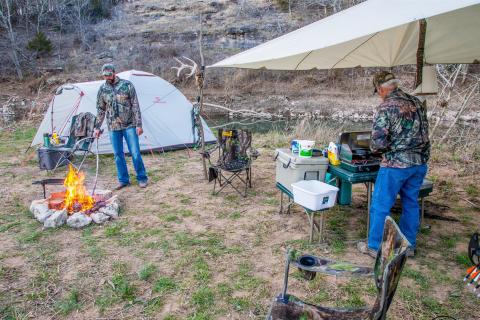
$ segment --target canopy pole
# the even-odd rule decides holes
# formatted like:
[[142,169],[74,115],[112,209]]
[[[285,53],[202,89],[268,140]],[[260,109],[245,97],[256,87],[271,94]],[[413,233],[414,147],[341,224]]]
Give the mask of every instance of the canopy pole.
[[425,44],[426,32],[427,24],[426,19],[422,19],[420,20],[419,21],[419,38],[417,52],[416,56],[417,58],[416,72],[415,85],[414,89],[416,89],[422,82],[423,74],[424,58]]

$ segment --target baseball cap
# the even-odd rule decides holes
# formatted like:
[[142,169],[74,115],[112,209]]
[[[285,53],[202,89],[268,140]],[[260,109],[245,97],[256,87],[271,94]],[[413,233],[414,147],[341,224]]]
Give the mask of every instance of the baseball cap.
[[102,75],[105,76],[111,76],[115,71],[115,66],[113,64],[107,63],[109,64],[104,64],[102,67]]
[[374,93],[378,92],[377,91],[378,86],[393,80],[398,80],[393,73],[386,71],[382,71],[378,73],[373,77]]

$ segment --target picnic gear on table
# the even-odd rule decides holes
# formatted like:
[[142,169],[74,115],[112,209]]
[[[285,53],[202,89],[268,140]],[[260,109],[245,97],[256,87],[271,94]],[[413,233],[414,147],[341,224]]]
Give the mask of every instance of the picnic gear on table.
[[330,142],[328,148],[328,157],[330,164],[334,165],[338,165],[340,164],[338,147],[334,142]]
[[300,140],[292,140],[291,143],[291,149],[292,153],[298,153],[299,151],[299,145],[298,141]]
[[[314,235],[314,229],[318,230],[318,235],[319,243],[323,243],[324,239],[325,218],[326,210],[327,210],[335,205],[338,188],[316,180],[303,180],[292,184],[294,202],[303,207],[307,216],[310,225],[309,238],[309,242],[312,243]],[[315,221],[315,215],[320,214],[320,222]]]
[[332,207],[335,205],[337,193],[339,189],[326,183],[315,180],[303,180],[292,184],[294,200],[296,203],[310,210],[315,211],[327,209]]
[[[312,157],[306,158],[293,153],[290,149],[276,149],[274,160],[276,163],[276,186],[280,191],[280,214],[284,213],[284,203],[283,198],[285,193],[288,198],[285,213],[290,213],[290,209],[294,201],[293,184],[306,180],[310,180],[318,182],[325,180],[325,174],[328,168],[328,159],[321,155],[321,150],[317,151],[312,148]],[[307,216],[310,226],[309,239],[312,243],[315,227],[318,232],[320,241],[323,241],[323,231],[324,227],[325,213],[318,210],[313,210],[303,207]],[[315,221],[315,216],[321,214],[320,222]],[[325,208],[321,210],[327,210]]]
[[292,153],[291,149],[276,149],[274,159],[276,162],[276,182],[282,184],[285,188],[291,192],[293,191],[291,184],[298,181],[305,180],[314,180],[325,181],[325,174],[328,168],[328,159],[320,156],[314,156],[309,158],[301,157],[297,154]]
[[299,150],[299,157],[304,158],[311,158],[313,155],[313,147],[315,143],[315,141],[309,140],[298,140]]
[[[222,191],[228,184],[237,192],[244,197],[246,197],[248,187],[252,189],[252,169],[251,164],[259,155],[258,151],[252,147],[252,134],[250,130],[236,129],[226,129],[220,128],[218,130],[217,145],[212,149],[202,155],[207,158],[210,164],[208,173],[209,177],[209,182],[214,181],[214,188],[213,193],[216,195]],[[215,149],[218,149],[218,158],[216,163],[212,164],[211,157]],[[244,185],[244,191],[240,190],[233,182],[237,180]],[[219,189],[215,190],[218,182]]]
[[[407,252],[410,245],[392,218],[386,217],[382,242],[377,254],[374,269],[356,266],[349,263],[337,263],[331,260],[309,255],[303,255],[297,258],[294,251],[287,251],[286,258],[283,290],[273,301],[267,316],[267,320],[289,320],[312,319],[326,320],[359,319],[385,319],[393,298],[404,266],[407,259]],[[315,277],[311,274],[319,272],[339,276],[373,276],[377,290],[376,300],[372,307],[351,309],[323,307],[305,302],[294,296],[287,293],[290,264],[302,270],[301,275],[309,281]]]
[[340,165],[343,169],[354,172],[363,172],[378,171],[382,159],[381,154],[373,153],[370,149],[371,131],[354,131],[352,132],[344,132],[339,135],[340,154],[339,152]]

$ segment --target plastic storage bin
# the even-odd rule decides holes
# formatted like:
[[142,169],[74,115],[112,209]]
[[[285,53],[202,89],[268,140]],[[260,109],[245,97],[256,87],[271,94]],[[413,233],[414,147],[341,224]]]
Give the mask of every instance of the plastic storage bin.
[[298,154],[293,154],[290,149],[276,149],[275,153],[276,167],[276,181],[287,189],[292,193],[292,188],[291,184],[303,180],[314,180],[325,181],[325,175],[328,169],[328,159],[322,156],[316,156],[309,158],[298,157]]
[[314,180],[304,180],[292,184],[293,190],[294,202],[308,209],[315,211],[329,208],[335,205],[338,188],[322,182]]

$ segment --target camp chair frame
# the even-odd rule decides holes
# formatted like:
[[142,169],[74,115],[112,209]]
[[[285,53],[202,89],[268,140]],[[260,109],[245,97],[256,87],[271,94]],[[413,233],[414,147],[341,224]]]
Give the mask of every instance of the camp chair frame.
[[[252,188],[252,161],[258,157],[258,151],[251,146],[252,140],[252,134],[249,130],[237,129],[218,129],[217,145],[203,155],[209,160],[209,182],[214,181],[213,195],[217,195],[229,185],[241,196],[246,197],[248,188]],[[218,159],[214,165],[211,160],[211,155],[218,149]],[[237,180],[240,180],[243,190],[238,186],[233,183]],[[236,164],[232,167],[230,164]]]
[[[374,269],[356,266],[346,263],[337,263],[331,260],[308,255],[295,258],[291,251],[287,252],[285,270],[284,286],[282,293],[273,301],[266,320],[280,320],[311,319],[328,320],[357,319],[384,320],[395,293],[404,266],[407,259],[407,253],[410,244],[391,217],[386,217],[382,242],[377,254]],[[352,309],[328,308],[306,303],[292,295],[287,294],[289,265],[297,266],[305,279],[312,280],[317,272],[340,276],[373,276],[378,293],[375,304],[371,307]],[[308,265],[303,261],[309,261]]]
[[[74,130],[78,115],[72,116],[69,136],[65,136],[62,138],[67,138],[67,142],[63,145],[57,146],[52,146],[48,147],[49,150],[54,151],[60,152],[61,154],[55,166],[52,170],[54,172],[59,167],[70,164],[78,170],[80,170],[86,158],[90,154],[95,154],[91,151],[91,147],[95,138],[93,136],[82,138],[78,140],[74,133]],[[75,157],[79,159],[78,161],[75,161]]]

